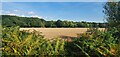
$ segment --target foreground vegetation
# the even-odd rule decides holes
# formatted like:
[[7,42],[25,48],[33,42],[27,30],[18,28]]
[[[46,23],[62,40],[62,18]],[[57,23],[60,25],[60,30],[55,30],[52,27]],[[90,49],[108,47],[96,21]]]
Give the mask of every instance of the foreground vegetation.
[[110,31],[106,31],[102,32],[96,29],[92,29],[88,30],[92,33],[85,33],[80,35],[80,38],[76,38],[71,42],[67,42],[62,39],[56,38],[58,39],[47,40],[49,39],[43,39],[45,38],[41,35],[40,35],[41,33],[36,31],[29,33],[31,32],[23,31],[19,31],[19,27],[8,27],[10,28],[6,27],[8,28],[3,28],[2,41],[2,48],[0,48],[3,52],[2,51],[2,55],[31,55],[50,56],[56,55],[65,56],[67,57],[68,55],[77,56],[83,56],[90,57],[94,56],[99,57],[104,56],[102,57],[115,56],[120,56],[118,55],[120,50],[119,51],[120,46],[118,44],[118,38],[116,38],[113,34],[117,32],[117,30]]
[[114,35],[112,35],[118,31],[115,32],[115,30],[111,31],[106,31],[102,32],[96,29],[90,29],[91,33],[87,34],[89,33],[85,33],[80,35],[80,38],[77,38],[73,40],[73,42],[67,44],[67,47],[68,51],[67,49],[68,54],[80,55],[81,56],[86,55],[88,57],[94,57],[92,56],[99,57],[115,57],[120,56],[120,55],[118,55],[119,50],[118,52],[118,50],[120,47],[117,46],[120,45],[119,43],[118,45],[118,38],[114,38],[116,37]]
[[3,47],[1,48],[3,52],[3,55],[63,55],[64,53],[64,41],[59,39],[54,39],[51,41],[43,38],[43,35],[42,37],[38,31],[38,33],[35,31],[31,33],[30,33],[23,31],[19,31],[19,28],[17,27],[13,27],[15,28],[3,28],[3,34],[2,34],[3,36],[2,41],[2,45]]

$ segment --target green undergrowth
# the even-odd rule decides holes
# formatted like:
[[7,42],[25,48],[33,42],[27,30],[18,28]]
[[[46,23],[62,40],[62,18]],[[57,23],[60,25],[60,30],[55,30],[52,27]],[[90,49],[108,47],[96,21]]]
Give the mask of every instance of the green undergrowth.
[[120,54],[117,53],[120,53],[120,47],[118,43],[119,42],[117,36],[116,38],[113,34],[117,32],[118,31],[112,30],[114,31],[100,31],[96,28],[97,29],[91,29],[90,30],[89,29],[90,33],[86,33],[80,34],[80,37],[79,38],[75,38],[72,42],[68,43],[67,44],[65,47],[66,48],[68,53],[67,52],[68,56],[70,54],[74,56],[78,56],[89,57],[116,57],[120,56]]
[[44,39],[42,35],[40,35],[40,33],[33,32],[31,33],[24,31],[19,31],[19,27],[14,27],[10,28],[6,27],[8,28],[3,28],[2,35],[3,36],[2,39],[2,48],[1,47],[0,50],[1,48],[3,52],[2,51],[2,55],[42,55],[40,56],[44,55],[42,56],[47,55],[64,55],[64,47],[65,43],[64,45],[64,40],[61,40],[57,38],[58,39],[53,39],[52,43],[50,40]]
[[91,57],[116,57],[120,56],[120,44],[118,40],[120,38],[116,37],[116,34],[118,31],[114,29],[110,31],[104,30],[106,31],[100,31],[97,29],[90,29],[89,32],[91,33],[86,33],[88,32],[78,35],[81,37],[73,39],[72,42],[67,42],[62,39],[57,38],[50,40],[43,38],[45,37],[41,35],[41,32],[34,31],[32,32],[25,31],[21,31],[20,32],[19,27],[4,27],[2,30],[2,47],[0,47],[0,50],[2,50],[2,54],[3,56],[8,55],[34,55],[39,56],[37,55],[42,56],[56,56],[56,55],[67,57],[72,56],[76,57],[74,56]]

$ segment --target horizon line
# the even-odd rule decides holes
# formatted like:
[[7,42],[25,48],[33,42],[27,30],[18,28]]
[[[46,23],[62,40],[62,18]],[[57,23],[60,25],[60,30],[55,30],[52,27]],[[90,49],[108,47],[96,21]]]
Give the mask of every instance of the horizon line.
[[[106,21],[99,21],[101,22],[97,21],[89,21],[83,20],[79,21],[67,20],[58,19],[56,20],[46,20],[46,18],[42,18],[29,16],[22,16],[14,15],[10,15],[8,16],[13,16],[22,17],[33,18],[44,19],[46,21],[55,21],[59,20],[63,21],[67,21],[80,22],[89,22],[102,23],[106,23]],[[3,13],[3,15],[4,15],[4,14]],[[6,13],[6,15],[7,15],[7,14]],[[2,16],[2,15],[1,14],[1,16]]]

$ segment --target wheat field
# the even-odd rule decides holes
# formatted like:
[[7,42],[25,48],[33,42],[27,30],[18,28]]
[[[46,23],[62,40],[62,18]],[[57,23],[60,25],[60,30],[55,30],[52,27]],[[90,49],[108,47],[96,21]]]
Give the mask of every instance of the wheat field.
[[[33,30],[43,33],[41,34],[44,35],[45,38],[51,38],[64,37],[77,37],[77,34],[83,33],[87,31],[89,28],[20,28],[21,31],[24,30],[34,31]],[[105,30],[105,28],[99,28],[99,30]]]

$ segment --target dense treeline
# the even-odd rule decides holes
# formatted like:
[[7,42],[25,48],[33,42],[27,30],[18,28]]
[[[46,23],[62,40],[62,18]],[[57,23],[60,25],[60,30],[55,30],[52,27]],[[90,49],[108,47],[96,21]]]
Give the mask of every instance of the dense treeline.
[[83,21],[79,22],[76,22],[64,20],[65,21],[59,20],[55,21],[51,20],[52,21],[47,21],[41,18],[40,20],[40,18],[30,17],[24,17],[14,16],[6,15],[2,15],[2,25],[5,26],[9,26],[7,27],[11,26],[15,26],[26,27],[66,27],[66,28],[70,27],[74,28],[75,27],[80,27],[84,28],[89,27],[98,27],[102,28],[107,27],[107,23],[102,23],[88,22]]

